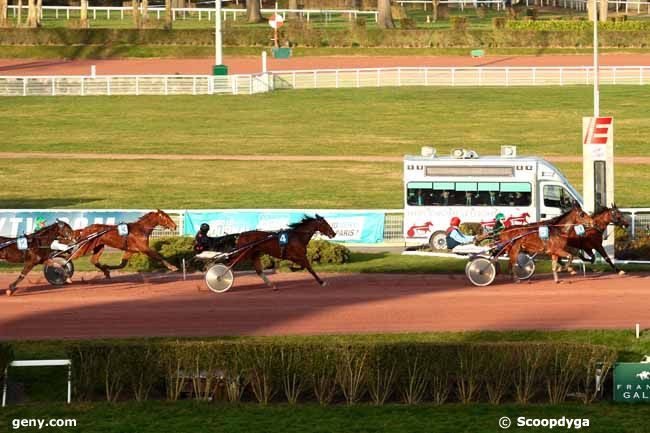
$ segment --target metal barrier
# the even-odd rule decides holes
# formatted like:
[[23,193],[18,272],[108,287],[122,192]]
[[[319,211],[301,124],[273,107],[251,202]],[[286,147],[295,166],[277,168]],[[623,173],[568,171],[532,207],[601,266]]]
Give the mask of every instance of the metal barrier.
[[650,208],[621,208],[620,211],[629,217],[630,225],[627,229],[631,239],[635,239],[639,237],[650,237]]
[[[348,88],[402,86],[538,86],[589,85],[593,83],[593,66],[576,67],[415,67],[309,70],[298,70],[272,71],[274,89]],[[600,67],[599,72],[600,83],[616,85],[624,84],[633,85],[650,84],[650,66],[625,66],[623,67]]]
[[178,75],[144,75],[86,76],[0,76],[0,96],[100,96],[123,95],[202,95],[225,94],[235,95],[260,93],[272,90],[272,81],[267,74],[252,74],[248,75],[213,76],[205,75],[190,76]]

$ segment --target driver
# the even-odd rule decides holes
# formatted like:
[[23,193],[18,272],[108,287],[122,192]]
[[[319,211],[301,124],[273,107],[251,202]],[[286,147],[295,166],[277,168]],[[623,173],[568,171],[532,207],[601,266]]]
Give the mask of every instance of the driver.
[[198,232],[195,237],[194,249],[198,254],[206,250],[209,250],[210,242],[210,238],[208,234],[210,227],[207,223],[202,223]]
[[459,217],[455,216],[450,220],[450,226],[447,230],[446,241],[448,249],[452,249],[459,245],[471,243],[474,241],[474,236],[465,235],[461,233],[459,227],[461,222]]

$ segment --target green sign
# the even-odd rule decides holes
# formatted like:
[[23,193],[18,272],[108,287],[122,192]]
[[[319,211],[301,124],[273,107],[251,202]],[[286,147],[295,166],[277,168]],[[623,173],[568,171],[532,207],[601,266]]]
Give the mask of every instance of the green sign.
[[634,403],[639,402],[650,402],[650,363],[617,363],[614,368],[614,401]]

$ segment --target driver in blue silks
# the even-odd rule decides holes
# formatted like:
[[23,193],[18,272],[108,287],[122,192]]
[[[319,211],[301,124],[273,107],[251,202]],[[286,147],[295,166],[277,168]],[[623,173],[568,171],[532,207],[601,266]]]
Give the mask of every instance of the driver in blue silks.
[[450,223],[450,227],[446,230],[446,241],[448,249],[452,249],[460,245],[468,244],[474,242],[474,236],[465,235],[461,233],[459,227],[461,222],[459,218],[455,216],[451,219]]

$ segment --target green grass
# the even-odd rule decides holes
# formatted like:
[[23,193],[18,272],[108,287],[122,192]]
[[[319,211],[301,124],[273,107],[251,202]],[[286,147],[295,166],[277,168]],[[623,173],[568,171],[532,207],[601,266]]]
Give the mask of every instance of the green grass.
[[[322,407],[313,404],[296,406],[276,405],[265,407],[253,404],[233,405],[199,403],[191,401],[176,402],[147,402],[139,404],[84,403],[68,406],[61,404],[11,406],[0,411],[0,425],[6,425],[10,431],[13,419],[57,418],[77,420],[77,428],[48,430],[110,433],[136,432],[140,433],[189,432],[257,432],[300,433],[304,432],[323,433],[344,432],[348,433],[375,432],[405,433],[410,432],[477,433],[499,432],[498,419],[508,415],[514,422],[518,417],[537,418],[589,418],[589,427],[583,430],[596,433],[633,433],[647,431],[647,409],[641,405],[618,405],[603,403],[586,406],[580,404],[548,405],[504,405],[498,406],[483,404],[467,405],[453,404],[441,406],[422,405],[410,406],[393,404],[377,407],[367,405]],[[547,432],[548,428],[522,428],[514,426],[505,431],[522,432]],[[39,430],[23,428],[19,431],[33,432]],[[560,432],[566,428],[555,427]]]
[[[130,208],[155,207],[171,209],[254,208],[316,208],[351,209],[378,208],[399,209],[403,208],[401,163],[241,161],[155,161],[149,160],[129,161],[91,160],[5,159],[0,174],[0,184],[13,186],[0,191],[0,208]],[[619,165],[617,169],[616,203],[623,207],[642,206],[650,204],[650,171],[647,165]],[[581,171],[579,164],[558,164],[580,191]]]
[[[0,144],[1,151],[18,151],[125,153],[304,155],[379,155],[398,156],[408,153],[418,153],[421,145],[434,145],[442,155],[459,146],[472,148],[483,154],[496,154],[501,144],[517,144],[522,155],[566,155],[581,156],[582,117],[591,114],[592,88],[575,87],[516,88],[428,88],[422,87],[367,89],[280,91],[264,95],[228,97],[202,96],[146,97],[29,97],[4,98],[0,108],[0,130],[12,131],[12,138]],[[645,129],[650,112],[650,86],[604,86],[601,92],[601,113],[615,116],[616,155],[647,155],[647,136]]]

